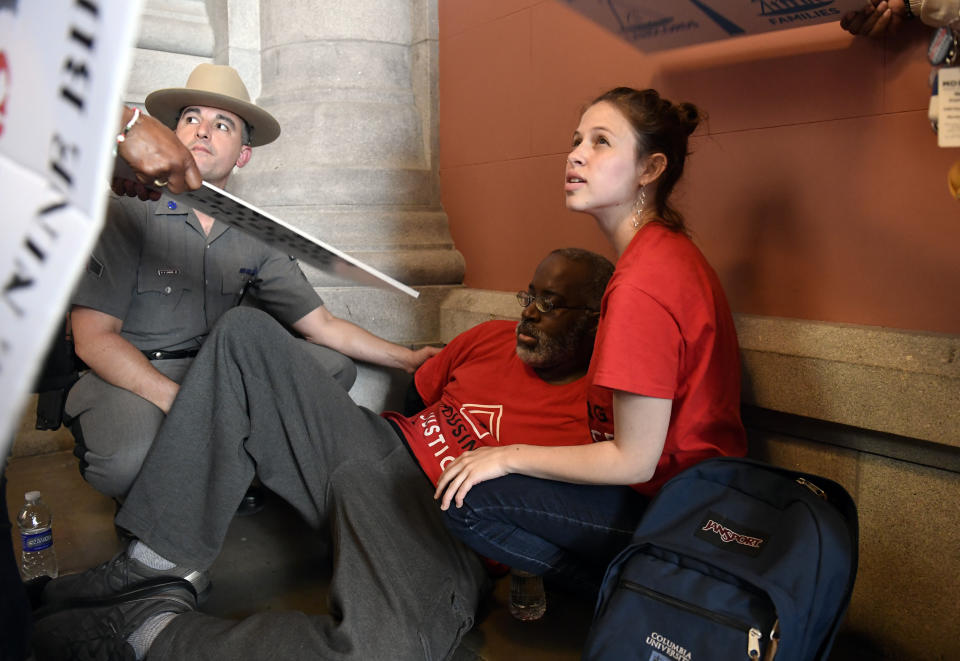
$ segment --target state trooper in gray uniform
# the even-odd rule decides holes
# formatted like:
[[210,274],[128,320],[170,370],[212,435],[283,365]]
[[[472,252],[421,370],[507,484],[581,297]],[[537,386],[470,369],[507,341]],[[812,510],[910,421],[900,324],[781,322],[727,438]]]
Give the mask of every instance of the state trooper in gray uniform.
[[[303,338],[304,361],[314,361],[348,390],[357,376],[351,357],[411,372],[438,349],[428,347],[415,351],[384,341],[350,322],[332,316],[292,258],[224,223],[164,196],[152,203],[124,197],[111,198],[105,228],[72,299],[71,323],[77,354],[91,369],[70,389],[64,415],[75,436],[83,475],[97,490],[116,498],[124,498],[179,390],[179,385],[204,339],[222,314],[238,304],[255,303]],[[269,113],[249,102],[249,94],[234,68],[201,63],[190,76],[185,87],[160,90],[148,95],[144,103],[149,113],[172,128],[192,154],[205,181],[224,188],[234,167],[243,167],[250,159],[253,147],[273,142],[280,134],[279,124]]]

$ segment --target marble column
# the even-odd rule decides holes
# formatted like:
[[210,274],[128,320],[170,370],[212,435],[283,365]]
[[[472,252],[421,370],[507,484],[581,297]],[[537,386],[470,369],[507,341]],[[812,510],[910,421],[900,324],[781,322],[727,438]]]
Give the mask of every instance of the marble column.
[[[140,104],[153,89],[181,85],[198,62],[211,61],[236,67],[255,101],[279,118],[283,132],[278,142],[256,149],[249,165],[231,177],[230,190],[282,219],[381,270],[422,292],[417,300],[397,292],[341,281],[305,265],[305,272],[333,312],[393,341],[413,345],[439,341],[439,305],[450,289],[461,285],[464,267],[462,256],[454,249],[439,198],[436,131],[438,26],[437,0],[147,0],[125,101]],[[374,409],[395,405],[406,378],[394,371],[363,367],[351,396]]]
[[213,57],[214,37],[204,0],[148,0],[144,7],[130,75],[124,101],[141,106],[146,95],[157,89],[182,85],[196,65]]
[[[436,158],[437,0],[297,0],[280,3],[263,1],[259,5],[260,92],[257,103],[275,115],[284,130],[278,142],[256,149],[252,162],[232,179],[231,190],[286,221],[421,291],[420,299],[382,289],[358,286],[305,266],[305,271],[332,311],[394,341],[415,345],[439,340],[439,302],[451,287],[462,283],[463,258],[453,247],[446,216],[440,205]],[[241,68],[233,59],[252,39],[248,35],[254,0],[206,0],[217,39],[217,59]],[[351,395],[368,406],[381,409],[400,377],[387,371],[363,368]]]

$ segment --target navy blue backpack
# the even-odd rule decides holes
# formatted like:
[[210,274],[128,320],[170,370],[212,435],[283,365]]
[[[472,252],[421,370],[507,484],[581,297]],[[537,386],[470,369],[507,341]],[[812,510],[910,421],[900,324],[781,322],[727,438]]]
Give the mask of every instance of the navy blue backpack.
[[830,480],[745,459],[719,458],[702,462],[671,479],[653,499],[636,530],[632,543],[613,560],[605,576],[583,657],[592,661],[713,661],[826,661],[850,599],[858,564],[858,524],[855,504],[842,486]]

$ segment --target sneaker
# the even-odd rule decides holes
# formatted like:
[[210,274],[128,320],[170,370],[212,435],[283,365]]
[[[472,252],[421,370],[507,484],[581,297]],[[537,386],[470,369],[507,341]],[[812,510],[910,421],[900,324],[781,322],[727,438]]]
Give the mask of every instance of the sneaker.
[[102,598],[120,593],[135,587],[155,585],[159,583],[167,583],[172,578],[184,579],[191,587],[200,603],[208,596],[211,586],[208,575],[204,572],[178,567],[166,570],[156,570],[129,556],[124,549],[110,560],[96,567],[77,574],[63,576],[52,580],[44,587],[42,598],[44,605],[70,606],[71,602]]
[[36,661],[63,661],[77,659],[93,661],[135,661],[136,657],[133,649],[126,640],[150,617],[164,613],[182,614],[196,609],[196,598],[190,584],[181,579],[172,579],[165,584],[133,589],[121,594],[98,600],[91,600],[82,606],[59,611],[35,621],[32,640]]

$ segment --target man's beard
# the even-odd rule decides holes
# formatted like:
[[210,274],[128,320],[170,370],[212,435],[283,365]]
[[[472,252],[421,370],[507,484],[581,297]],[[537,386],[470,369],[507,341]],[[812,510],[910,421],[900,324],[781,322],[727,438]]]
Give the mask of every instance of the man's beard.
[[521,360],[530,367],[538,369],[551,368],[561,364],[574,362],[581,350],[582,344],[586,340],[587,328],[591,322],[590,318],[586,314],[570,325],[566,332],[559,336],[549,336],[544,333],[525,320],[520,322],[515,332],[533,337],[538,341],[534,348],[528,348],[520,343],[516,344],[516,353]]

